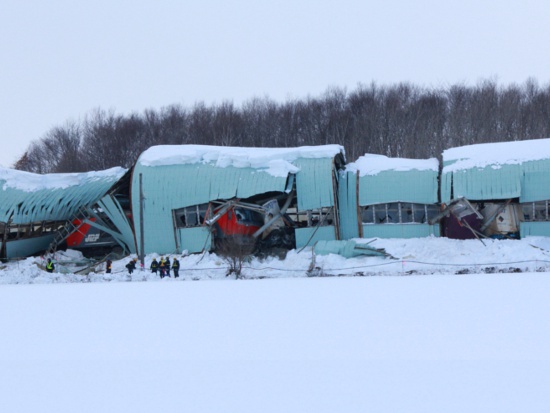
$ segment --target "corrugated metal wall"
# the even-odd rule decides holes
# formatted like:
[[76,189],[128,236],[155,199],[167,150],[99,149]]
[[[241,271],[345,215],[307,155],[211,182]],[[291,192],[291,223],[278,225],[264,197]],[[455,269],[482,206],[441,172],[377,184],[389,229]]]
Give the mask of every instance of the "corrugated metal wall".
[[550,199],[550,187],[549,183],[550,173],[550,160],[538,160],[518,164],[492,165],[481,168],[476,168],[454,171],[449,171],[450,168],[443,168],[441,191],[442,202],[448,203],[451,199],[451,185],[453,191],[452,198],[464,197],[470,200],[501,200],[520,197],[520,202],[529,202]]
[[300,158],[293,163],[301,169],[296,175],[296,181],[298,205],[298,209],[302,211],[325,207],[329,207],[334,206],[335,201],[333,187],[333,158]]
[[417,224],[363,224],[363,238],[415,238],[431,236],[440,236],[440,232],[439,225]]
[[43,236],[26,239],[11,240],[6,243],[6,257],[13,258],[18,258],[27,257],[37,253],[38,251],[42,251],[46,249],[52,241],[54,237],[54,234],[48,234]]
[[361,176],[359,184],[359,205],[373,205],[383,203],[400,202],[406,202],[428,204],[433,204],[438,202],[438,172],[430,170],[417,170],[399,171],[389,170],[373,175]]
[[322,240],[336,240],[335,230],[335,226],[329,225],[331,226],[310,227],[306,228],[298,228],[295,230],[296,240],[296,248],[301,248],[305,246],[314,246],[317,241]]
[[522,164],[523,173],[521,183],[521,193],[520,202],[532,202],[550,199],[550,160],[540,160],[538,161],[534,161],[526,162]]
[[358,216],[357,191],[357,174],[352,172],[347,172],[340,175],[338,191],[340,226],[340,238],[346,240],[359,237]]
[[208,227],[202,226],[203,227],[185,228],[178,228],[177,233],[179,247],[180,251],[186,250],[190,253],[198,253],[211,250],[212,246],[212,237]]
[[[118,229],[118,233],[111,233],[115,240],[131,253],[135,253],[136,250],[134,234],[131,226],[122,208],[116,199],[110,195],[107,195],[100,200],[99,203],[104,212]],[[94,223],[89,222],[93,227]]]
[[520,222],[520,237],[533,236],[550,236],[550,222]]
[[[470,200],[493,200],[514,198],[521,196],[521,183],[522,169],[521,165],[502,165],[498,168],[490,166],[456,171],[452,172],[452,178],[453,198],[457,198],[464,197]],[[446,187],[442,193],[447,197],[441,200],[445,203],[450,202],[450,190]],[[447,176],[444,181],[447,186],[450,182]]]

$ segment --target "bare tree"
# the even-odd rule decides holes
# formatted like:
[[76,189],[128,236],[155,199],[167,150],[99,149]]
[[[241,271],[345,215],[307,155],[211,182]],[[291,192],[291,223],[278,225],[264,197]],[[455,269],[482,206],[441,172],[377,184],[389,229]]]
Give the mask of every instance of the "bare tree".
[[226,275],[227,276],[234,274],[237,279],[243,278],[242,270],[245,263],[250,261],[255,248],[255,239],[251,237],[228,237],[216,241],[216,248],[215,252],[225,260],[229,266]]
[[367,152],[395,157],[425,158],[439,156],[444,149],[474,143],[544,138],[550,136],[550,85],[542,87],[532,78],[520,86],[501,87],[493,80],[484,80],[473,86],[458,84],[438,89],[420,87],[407,83],[384,86],[359,84],[357,88],[349,92],[345,89],[331,87],[321,96],[292,99],[280,104],[266,98],[254,98],[246,102],[239,108],[229,101],[209,106],[200,101],[188,110],[176,104],[157,111],[148,108],[142,114],[134,113],[123,115],[99,109],[94,110],[79,123],[69,122],[63,126],[53,128],[40,139],[32,143],[22,157],[15,163],[17,168],[41,173],[104,169],[114,166],[131,167],[141,152],[153,145],[189,143],[232,146],[286,147],[337,143],[345,147],[348,160],[352,161]]

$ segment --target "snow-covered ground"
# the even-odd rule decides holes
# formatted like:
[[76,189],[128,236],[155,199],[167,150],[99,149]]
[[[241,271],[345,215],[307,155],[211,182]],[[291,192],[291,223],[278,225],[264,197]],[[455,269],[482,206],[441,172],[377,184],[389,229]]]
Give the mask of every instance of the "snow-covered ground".
[[[454,240],[436,237],[415,239],[398,239],[354,240],[358,243],[367,243],[371,247],[384,250],[394,258],[372,257],[362,257],[346,259],[337,255],[313,255],[311,248],[290,251],[283,261],[275,257],[262,260],[257,259],[244,263],[243,275],[244,279],[307,277],[309,267],[316,267],[315,275],[321,276],[364,275],[415,275],[509,272],[550,272],[550,237],[530,237],[520,240]],[[69,282],[143,281],[160,282],[160,276],[139,269],[130,276],[125,267],[132,257],[113,262],[112,274],[105,274],[105,264],[99,264],[89,275],[76,275],[71,272],[71,263],[80,260],[81,254],[75,251],[59,252],[56,273],[48,274],[38,266],[46,264],[43,257],[35,257],[0,265],[0,284],[35,284]],[[216,254],[207,253],[178,256],[181,266],[180,279],[164,279],[163,282],[198,280],[225,279],[229,264]],[[149,268],[153,257],[159,259],[161,255],[151,254],[145,258],[145,268]]]
[[46,274],[36,264],[40,258],[0,265],[0,405],[5,412],[474,412],[547,412],[550,398],[550,238],[534,237],[518,241],[458,241],[434,238],[410,240],[376,240],[369,245],[384,249],[396,259],[364,257],[346,260],[337,256],[315,256],[318,277],[306,276],[312,260],[311,250],[291,251],[283,262],[275,259],[247,263],[244,281],[225,276],[227,264],[214,254],[183,256],[181,279],[159,279],[147,271],[137,271],[128,279],[124,266],[129,259],[114,262],[112,275],[104,274],[101,267],[87,276],[60,273]]

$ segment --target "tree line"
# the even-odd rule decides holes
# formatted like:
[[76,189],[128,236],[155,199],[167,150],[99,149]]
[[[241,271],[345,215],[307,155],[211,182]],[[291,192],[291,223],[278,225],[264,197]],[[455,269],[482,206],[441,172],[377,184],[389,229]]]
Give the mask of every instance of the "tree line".
[[43,137],[31,143],[24,155],[13,165],[17,169],[40,173],[77,172],[106,169],[115,166],[131,167],[142,152],[151,146],[167,144],[204,144],[222,146],[265,147],[289,147],[309,145],[338,144],[344,146],[348,163],[366,153],[381,154],[391,157],[422,158],[439,157],[444,149],[470,144],[543,138],[550,137],[550,85],[541,86],[532,78],[523,83],[502,86],[491,80],[484,80],[473,86],[458,84],[447,87],[431,88],[405,83],[384,86],[373,83],[369,85],[359,85],[352,91],[336,87],[329,88],[321,96],[289,100],[279,103],[267,97],[250,99],[238,107],[230,101],[209,105],[199,102],[188,108],[178,105],[126,115],[118,114],[113,110],[94,109],[80,121],[69,121],[46,132]]

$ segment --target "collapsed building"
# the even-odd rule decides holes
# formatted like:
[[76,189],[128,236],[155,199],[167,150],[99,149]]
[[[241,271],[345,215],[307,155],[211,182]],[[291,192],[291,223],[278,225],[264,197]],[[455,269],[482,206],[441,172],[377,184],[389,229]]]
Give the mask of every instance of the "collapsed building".
[[380,155],[366,154],[353,163],[348,164],[340,182],[339,191],[341,239],[362,238],[410,238],[430,236],[439,236],[439,225],[429,222],[439,213],[438,198],[438,184],[439,162],[435,158],[424,160],[397,158],[390,158]]
[[[44,251],[52,252],[82,225],[92,225],[100,228],[103,234],[109,233],[118,241],[124,245],[124,250],[131,251],[133,246],[132,230],[128,221],[124,224],[124,214],[119,204],[113,196],[112,189],[118,186],[126,171],[121,167],[98,172],[55,174],[42,175],[20,171],[0,168],[0,258],[5,259],[25,257]],[[132,242],[124,241],[119,229],[123,227],[126,237],[132,237]],[[104,218],[108,214],[117,224],[106,224]],[[96,244],[102,242],[98,229],[97,236],[92,237]]]
[[531,140],[471,145],[448,149],[443,152],[443,168],[441,178],[441,202],[445,204],[447,214],[442,221],[443,235],[453,238],[471,238],[479,236],[487,236],[497,238],[515,238],[533,235],[550,236],[550,225],[548,205],[550,197],[550,186],[548,182],[550,175],[550,139]]
[[338,171],[344,167],[345,161],[343,146],[335,145],[289,148],[258,148],[220,147],[200,145],[164,145],[151,147],[141,154],[132,172],[131,197],[137,252],[146,254],[155,252],[161,254],[209,251],[228,239],[238,243],[245,239],[252,239],[256,247],[281,247],[289,249],[314,245],[319,240],[339,240],[337,189]]
[[550,236],[550,187],[547,183],[550,172],[550,139],[471,145],[443,151],[442,171],[436,159],[415,160],[367,154],[346,166],[344,150],[340,145],[288,148],[249,148],[196,145],[155,146],[145,150],[131,170],[118,168],[97,172],[41,175],[0,168],[0,259],[9,259],[67,248],[108,252],[117,249],[122,253],[165,254],[222,250],[225,244],[253,247],[254,253],[315,247],[322,253],[364,254],[361,246],[340,242],[358,238],[403,238],[439,236],[462,239],[478,237],[515,238],[533,235]]

